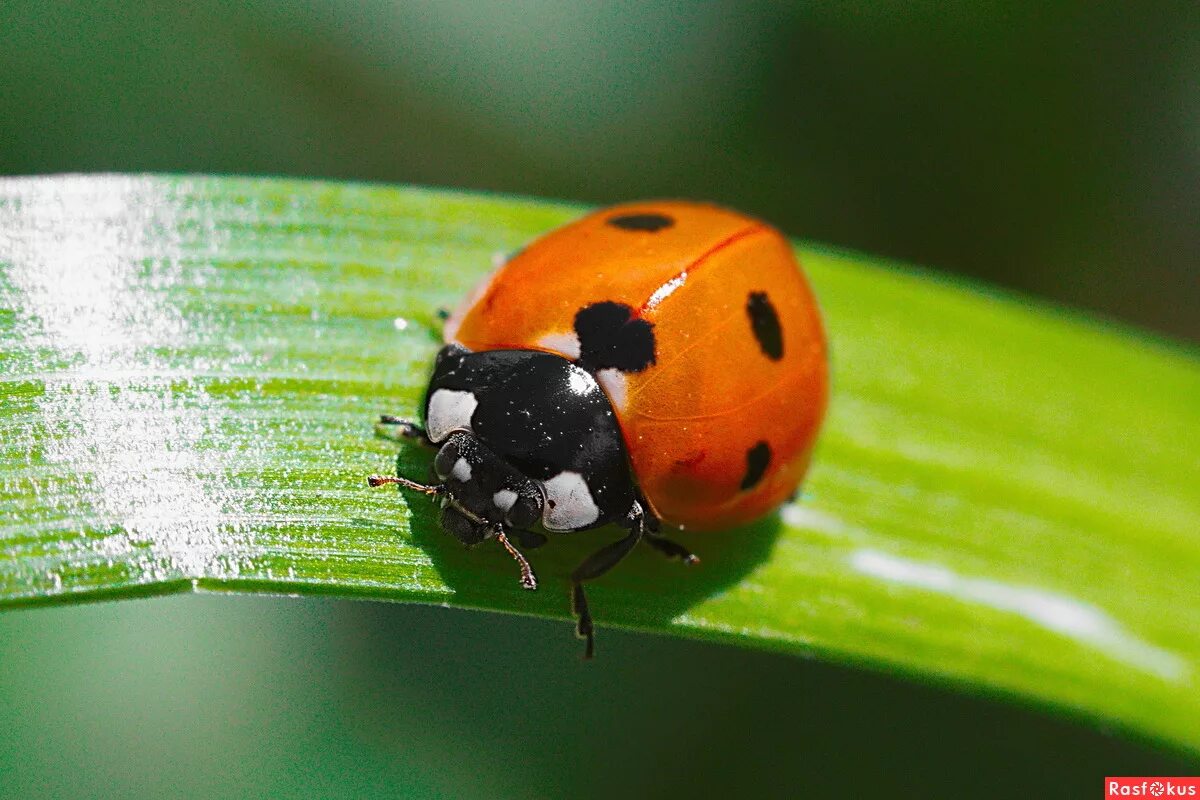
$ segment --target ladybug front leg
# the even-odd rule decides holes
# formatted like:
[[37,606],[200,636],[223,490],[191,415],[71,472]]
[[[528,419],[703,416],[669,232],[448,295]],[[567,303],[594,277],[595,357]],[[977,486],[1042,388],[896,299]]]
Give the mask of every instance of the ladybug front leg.
[[424,428],[410,420],[390,415],[381,415],[375,426],[376,435],[395,441],[408,442],[413,442],[425,447],[436,449],[436,445],[430,440]]

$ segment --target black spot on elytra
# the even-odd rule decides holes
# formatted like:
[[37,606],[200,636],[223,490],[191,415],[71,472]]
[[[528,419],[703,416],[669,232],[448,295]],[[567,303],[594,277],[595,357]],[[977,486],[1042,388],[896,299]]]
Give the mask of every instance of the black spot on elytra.
[[779,318],[775,309],[765,292],[750,292],[746,308],[754,335],[765,355],[772,360],[780,360],[783,355],[783,339]]
[[642,213],[616,216],[608,219],[607,224],[624,230],[633,231],[655,232],[673,226],[674,220],[670,217],[665,215],[652,213]]
[[747,469],[740,486],[741,490],[748,490],[759,483],[767,471],[771,458],[771,450],[769,444],[765,441],[760,441],[747,451]]
[[591,372],[607,368],[615,368],[623,372],[640,372],[655,362],[655,339],[652,325],[647,321],[633,317],[633,311],[629,306],[609,301],[588,305],[576,314],[574,325],[580,344],[581,355],[577,362],[579,366]]

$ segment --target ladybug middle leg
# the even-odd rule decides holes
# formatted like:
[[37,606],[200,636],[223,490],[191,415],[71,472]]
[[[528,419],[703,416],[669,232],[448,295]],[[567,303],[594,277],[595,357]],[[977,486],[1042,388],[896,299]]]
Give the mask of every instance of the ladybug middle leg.
[[[661,529],[661,521],[650,510],[644,510],[645,524],[645,542],[666,557],[679,560],[686,565],[700,564],[700,559],[682,545],[662,534]],[[637,502],[644,509],[648,509],[648,504],[643,496],[639,496]]]
[[426,448],[436,449],[437,445],[430,440],[425,429],[413,421],[392,415],[381,415],[375,426],[376,435],[393,441],[414,442]]
[[583,584],[604,575],[626,556],[646,535],[646,518],[641,505],[636,500],[626,519],[630,529],[625,537],[598,550],[582,562],[572,573],[572,608],[577,618],[576,635],[586,641],[584,659],[591,659],[594,654],[594,627]]
[[657,533],[652,533],[648,531],[645,540],[647,544],[667,557],[673,559],[677,559],[688,565],[700,564],[700,559],[684,546],[675,541]]

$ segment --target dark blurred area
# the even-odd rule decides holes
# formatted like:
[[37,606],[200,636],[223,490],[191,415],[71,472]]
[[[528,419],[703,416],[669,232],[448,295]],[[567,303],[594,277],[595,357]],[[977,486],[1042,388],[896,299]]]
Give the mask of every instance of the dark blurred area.
[[0,684],[0,797],[557,798],[848,797],[1099,798],[1104,775],[1195,774],[1196,763],[1130,743],[1096,727],[984,698],[963,697],[885,676],[787,657],[604,630],[599,661],[583,665],[567,623],[379,603],[192,596],[0,615],[4,664]]
[[[147,171],[297,175],[462,187],[594,202],[667,195],[711,199],[762,215],[794,235],[985,280],[1185,339],[1200,339],[1200,7],[1193,2],[1125,4],[766,3],[398,2],[60,2],[0,0],[0,173]],[[1179,774],[1197,766],[1081,721],[858,671],[771,655],[603,630],[600,661],[581,666],[566,624],[363,602],[180,599],[0,615],[0,796],[544,797],[851,796],[1098,796],[1104,774]]]
[[39,0],[3,0],[0,24],[0,174],[109,170],[278,174],[455,186],[596,202],[669,195],[712,199],[760,214],[794,235],[970,275],[1193,340],[1200,336],[1200,15],[1197,3],[718,3],[441,2],[195,2],[179,6],[142,0],[46,3]]

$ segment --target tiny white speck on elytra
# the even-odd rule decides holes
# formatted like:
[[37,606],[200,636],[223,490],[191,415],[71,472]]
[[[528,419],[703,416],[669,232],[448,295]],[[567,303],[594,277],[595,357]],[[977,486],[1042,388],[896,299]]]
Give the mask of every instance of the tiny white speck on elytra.
[[396,330],[401,331],[406,330],[409,326],[409,321],[401,317],[398,317],[393,320],[393,325]]
[[517,493],[508,489],[501,489],[494,493],[493,498],[493,502],[496,507],[502,511],[507,512],[513,507],[518,497]]
[[472,474],[472,470],[470,464],[463,458],[459,458],[453,466],[451,474],[457,480],[464,483],[470,481]]
[[479,403],[472,392],[444,389],[438,389],[430,399],[427,417],[427,434],[433,442],[440,442],[456,430],[471,430],[471,419]]
[[591,524],[599,518],[599,510],[594,501],[585,480],[579,472],[564,471],[543,483],[547,501],[543,514],[543,523],[547,529],[557,531],[575,530]]

